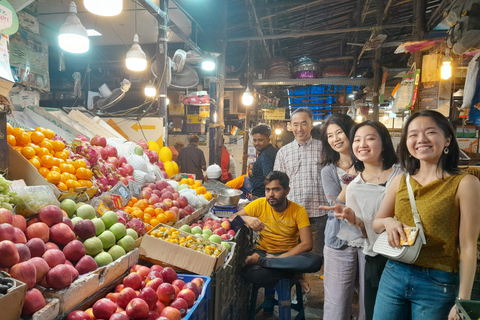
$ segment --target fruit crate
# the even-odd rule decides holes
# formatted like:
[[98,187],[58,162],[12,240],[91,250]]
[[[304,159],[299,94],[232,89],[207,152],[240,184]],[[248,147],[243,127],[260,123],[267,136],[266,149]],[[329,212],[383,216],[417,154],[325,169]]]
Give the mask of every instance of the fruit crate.
[[464,320],[475,320],[480,318],[480,301],[464,300],[458,300],[456,301],[457,311],[457,319]]
[[184,281],[186,283],[191,281],[195,278],[202,278],[205,282],[201,293],[195,302],[193,306],[189,309],[187,315],[181,319],[184,320],[205,320],[209,319],[208,316],[208,303],[211,297],[211,278],[206,276],[189,275],[183,274],[178,274],[177,278]]
[[0,309],[2,314],[1,319],[4,320],[16,320],[20,317],[25,300],[27,289],[27,285],[20,281],[12,278],[11,280],[14,285],[8,290],[7,294],[0,296]]

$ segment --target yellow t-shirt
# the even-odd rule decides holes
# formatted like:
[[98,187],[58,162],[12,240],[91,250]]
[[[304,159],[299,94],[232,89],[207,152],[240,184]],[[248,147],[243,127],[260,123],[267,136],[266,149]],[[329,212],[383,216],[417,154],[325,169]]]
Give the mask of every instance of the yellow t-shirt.
[[240,189],[243,185],[245,177],[247,177],[247,175],[243,175],[231,180],[224,184],[233,189]]
[[299,238],[299,229],[306,227],[310,225],[309,219],[306,211],[304,207],[296,203],[289,201],[284,215],[275,211],[269,204],[266,198],[260,198],[250,203],[244,208],[249,216],[259,218],[265,224],[265,228],[260,232],[260,236],[257,247],[269,253],[279,253],[289,251],[298,244]]

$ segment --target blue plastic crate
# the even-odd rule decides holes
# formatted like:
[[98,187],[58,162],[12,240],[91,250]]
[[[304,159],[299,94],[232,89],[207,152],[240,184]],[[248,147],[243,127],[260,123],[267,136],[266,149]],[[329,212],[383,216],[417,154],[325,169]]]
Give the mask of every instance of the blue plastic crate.
[[184,281],[186,283],[191,281],[195,278],[202,278],[205,283],[203,287],[202,291],[195,303],[188,311],[185,317],[182,318],[182,320],[208,320],[208,302],[211,296],[211,290],[210,286],[211,278],[206,276],[194,275],[178,274],[177,278]]

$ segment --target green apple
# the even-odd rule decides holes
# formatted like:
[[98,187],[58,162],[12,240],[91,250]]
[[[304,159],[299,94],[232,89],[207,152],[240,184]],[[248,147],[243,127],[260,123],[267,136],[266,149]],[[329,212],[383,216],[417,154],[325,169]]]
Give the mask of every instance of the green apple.
[[94,259],[97,263],[98,267],[104,266],[109,264],[109,263],[113,262],[113,259],[111,255],[106,252],[102,251],[95,256]]
[[138,234],[135,230],[131,228],[127,228],[126,232],[127,234],[128,235],[129,235],[135,240],[139,239],[138,238]]
[[70,199],[66,199],[62,201],[60,205],[60,208],[66,212],[69,218],[72,218],[75,213],[77,209],[76,202]]
[[94,208],[91,205],[85,204],[78,208],[76,212],[78,217],[80,217],[84,219],[88,219],[90,220],[96,217],[96,212]]
[[209,237],[214,234],[213,233],[210,229],[204,229],[203,232],[203,234],[209,235],[207,236]]
[[96,235],[98,236],[104,232],[106,228],[105,229],[105,224],[103,222],[100,218],[95,218],[91,220],[94,223],[96,231]]
[[103,251],[103,244],[101,240],[97,237],[92,237],[85,240],[84,245],[84,246],[86,250],[86,254],[90,255],[91,256],[95,256],[102,251]]
[[108,250],[110,248],[115,245],[116,240],[115,236],[111,231],[107,230],[106,230],[97,237],[101,240],[103,247],[104,250]]
[[199,226],[195,226],[195,227],[191,229],[191,233],[194,234],[202,234],[202,230]]
[[127,253],[125,251],[121,246],[117,245],[115,245],[108,250],[108,254],[110,254],[113,260],[114,261],[123,256]]
[[127,253],[135,248],[135,241],[131,236],[127,235],[124,236],[124,237],[120,239],[117,243],[117,245],[121,246]]
[[108,229],[116,223],[118,222],[118,218],[116,214],[112,211],[107,211],[101,218],[105,225],[105,228]]
[[224,246],[228,253],[229,251],[230,253],[231,248],[230,244],[227,242],[223,242],[222,240],[221,245]]
[[119,223],[117,222],[110,227],[109,230],[114,234],[117,241],[124,237],[126,234],[126,227],[121,223]]
[[208,240],[210,236],[207,234],[203,233],[201,236],[205,239],[207,239]]
[[220,236],[215,234],[209,237],[209,241],[216,242],[214,243],[221,244],[222,240]]
[[75,217],[71,219],[71,221],[73,225],[74,226],[75,226],[77,222],[84,220],[83,218],[79,217]]
[[143,153],[143,149],[142,147],[138,145],[138,146],[135,147],[134,152],[136,154],[140,156],[143,156],[144,152]]
[[191,226],[185,225],[182,226],[178,229],[191,234],[192,233],[192,229],[189,227]]
[[76,205],[77,209],[82,206],[86,204],[82,202],[80,202],[76,203]]

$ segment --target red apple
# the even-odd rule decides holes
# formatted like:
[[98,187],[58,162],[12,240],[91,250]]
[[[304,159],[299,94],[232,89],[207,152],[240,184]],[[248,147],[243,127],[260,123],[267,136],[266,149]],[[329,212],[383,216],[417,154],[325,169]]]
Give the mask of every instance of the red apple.
[[[26,230],[26,221],[24,217],[20,215],[13,215],[12,218],[12,226],[16,227],[24,231]],[[1,221],[1,217],[0,219],[0,223],[2,223]]]
[[63,218],[63,214],[61,209],[57,206],[53,205],[49,205],[40,210],[39,215],[39,219],[50,227],[58,223],[62,222]]
[[125,288],[119,292],[119,294],[117,298],[117,302],[118,306],[122,308],[126,308],[129,302],[133,299],[137,297],[135,290],[129,287],[127,287]]
[[156,306],[156,302],[158,301],[158,297],[155,290],[149,287],[145,287],[140,293],[138,296],[138,298],[143,299],[148,305],[150,310],[154,310]]
[[149,281],[146,285],[146,287],[149,287],[155,290],[156,291],[161,284],[164,283],[162,278],[160,277]]
[[183,317],[187,314],[188,310],[188,305],[184,298],[178,297],[170,304],[170,307],[175,308],[180,311],[182,317]]
[[69,286],[72,282],[72,275],[69,269],[69,267],[63,264],[61,264],[56,266],[49,271],[46,276],[46,281],[49,286],[53,289],[56,290],[60,290]]
[[6,240],[4,240],[0,242],[0,267],[7,267],[7,268],[11,267],[17,263],[19,262],[20,258],[17,247],[15,245],[12,241]]
[[196,284],[199,292],[201,293],[204,285],[205,283],[204,279],[200,278],[201,277],[197,277],[195,278],[191,281],[191,282]]
[[119,293],[120,292],[126,287],[122,284],[120,284],[115,288],[115,292]]
[[0,223],[0,241],[7,240],[14,242],[15,242],[16,238],[15,228],[10,224],[6,223],[2,223],[1,225]]
[[27,241],[24,233],[21,229],[14,227],[15,239],[13,242],[16,243],[26,244]]
[[177,279],[177,275],[175,271],[171,268],[170,267],[166,267],[160,272],[163,280],[164,282],[171,283],[175,280]]
[[163,267],[159,265],[152,265],[154,266],[150,267],[150,271],[159,271],[159,272],[163,270]]
[[160,315],[157,311],[153,310],[150,310],[148,314],[147,320],[157,320],[160,316]]
[[161,271],[150,271],[148,275],[145,280],[146,282],[147,283],[152,280],[160,277],[163,281],[163,278],[161,274]]
[[227,231],[227,235],[228,234],[233,238],[235,235],[236,234],[234,230],[232,229],[231,229]]
[[137,265],[133,265],[130,270],[130,273],[137,272],[137,269],[144,266],[140,265],[136,264]]
[[114,293],[111,292],[106,295],[106,298],[111,300],[112,302],[117,303],[117,301],[119,294],[118,292],[114,292]]
[[23,282],[27,285],[28,289],[30,289],[34,287],[36,282],[36,269],[34,264],[28,261],[24,262],[22,262],[15,265],[11,267],[9,272],[12,277],[13,278]]
[[158,300],[162,302],[163,303],[168,303],[172,302],[175,298],[175,290],[173,286],[169,283],[163,283],[158,287],[156,293],[157,291]]
[[49,241],[50,235],[50,230],[47,224],[46,224],[42,222],[37,222],[28,226],[25,233],[26,233],[27,239],[38,238],[39,238],[45,242],[45,243]]
[[157,301],[156,306],[155,312],[156,311],[160,314],[165,307],[165,306],[161,301]]
[[184,285],[185,285],[185,282],[183,280],[177,279],[173,281],[172,284],[173,285],[177,286],[180,290],[182,290]]
[[72,312],[68,315],[67,320],[91,320],[91,318],[89,314],[84,311],[78,310]]
[[85,255],[76,263],[75,267],[78,271],[80,275],[96,270],[98,266],[95,260],[91,256]]
[[109,319],[115,312],[117,308],[116,304],[110,300],[105,298],[103,298],[95,302],[95,303],[92,308],[94,316],[98,319]]
[[180,320],[181,318],[181,314],[179,310],[175,308],[169,307],[165,307],[160,314],[161,317],[164,317],[169,320]]
[[20,243],[16,243],[15,245],[17,248],[17,249],[19,256],[19,262],[22,262],[27,261],[31,259],[31,254],[29,248],[24,244]]
[[124,287],[129,287],[134,289],[135,290],[139,289],[141,287],[142,279],[141,275],[137,273],[130,273],[129,275],[124,278],[123,283],[126,286]]
[[70,242],[63,248],[63,252],[66,258],[67,259],[71,261],[78,261],[85,255],[86,251],[85,247],[84,247],[83,243],[78,240],[74,240]]
[[51,241],[62,246],[64,246],[68,244],[68,243],[76,238],[75,234],[69,226],[64,223],[57,223],[50,228],[50,237]]
[[50,268],[47,263],[43,258],[39,257],[33,257],[28,261],[34,264],[36,269],[36,282],[38,282],[42,279],[43,279],[45,275],[49,272]]
[[141,276],[142,280],[145,280],[147,277],[150,271],[150,268],[149,268],[145,266],[142,266],[137,269],[137,273]]
[[178,293],[177,298],[182,298],[186,301],[189,308],[193,306],[197,297],[193,291],[189,289],[183,289]]
[[110,318],[109,320],[129,320],[126,314],[118,313],[114,313]]
[[38,289],[33,288],[27,291],[24,304],[22,310],[22,315],[32,315],[36,312],[44,307],[45,307],[46,303],[42,294]]
[[12,224],[13,220],[13,217],[12,212],[6,209],[2,208],[0,208],[0,224],[6,223],[8,224]]
[[62,251],[61,251],[57,249],[50,249],[52,250],[48,250],[43,254],[42,258],[48,263],[48,265],[52,268],[60,264],[64,264],[66,259],[65,256]]
[[48,242],[46,243],[45,244],[46,250],[57,249],[59,250],[60,249],[57,244],[56,244],[52,242]]
[[195,298],[198,298],[199,294],[200,296],[200,291],[195,283],[191,282],[184,284],[183,290],[184,289],[189,289],[195,294]]
[[134,320],[137,320],[147,318],[150,310],[148,304],[143,300],[139,298],[135,298],[131,300],[127,306],[126,310],[125,310],[128,317]]

